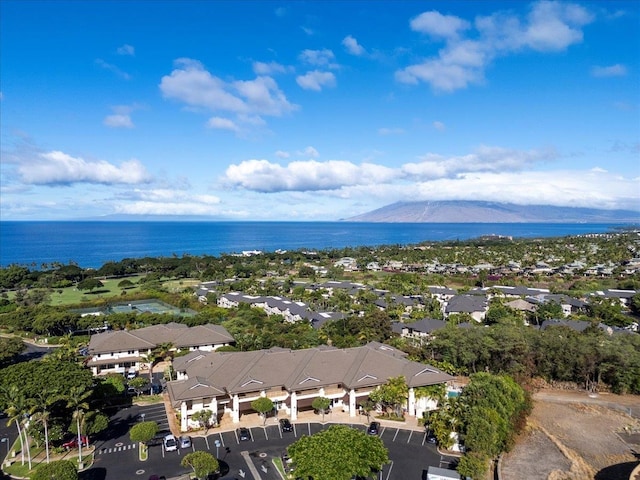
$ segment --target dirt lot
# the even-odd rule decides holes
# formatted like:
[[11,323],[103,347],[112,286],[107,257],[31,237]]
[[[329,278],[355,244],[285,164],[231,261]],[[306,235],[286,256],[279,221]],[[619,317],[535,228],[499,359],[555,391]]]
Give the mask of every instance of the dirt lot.
[[534,395],[535,405],[529,421],[528,429],[511,452],[503,457],[501,468],[501,480],[525,479],[530,480],[627,480],[633,468],[640,459],[634,452],[640,453],[640,399],[636,396],[621,396],[609,394],[602,394],[592,397],[583,392],[573,392],[549,390],[542,390]]

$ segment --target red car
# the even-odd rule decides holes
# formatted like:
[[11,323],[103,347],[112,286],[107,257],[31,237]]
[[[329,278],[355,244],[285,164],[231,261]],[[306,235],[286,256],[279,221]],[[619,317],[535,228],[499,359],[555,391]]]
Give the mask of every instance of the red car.
[[[78,448],[78,438],[79,437],[75,436],[61,445],[63,446],[62,447],[68,450]],[[81,435],[82,444],[83,448],[89,446],[89,440],[87,436],[85,435]]]

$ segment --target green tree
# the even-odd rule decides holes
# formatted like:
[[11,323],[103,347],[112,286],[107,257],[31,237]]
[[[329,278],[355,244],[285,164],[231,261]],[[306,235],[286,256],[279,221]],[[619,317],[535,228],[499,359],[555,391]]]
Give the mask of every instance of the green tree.
[[73,410],[73,416],[76,422],[77,439],[79,456],[78,457],[78,462],[81,469],[83,465],[82,456],[82,448],[81,423],[85,412],[89,409],[89,405],[88,401],[92,394],[92,391],[82,387],[77,387],[73,386],[65,396],[67,400],[67,406]]
[[135,389],[137,395],[139,395],[146,385],[150,384],[149,383],[147,379],[142,377],[136,377],[128,381],[129,386]]
[[158,431],[158,424],[154,421],[145,421],[136,424],[131,428],[129,434],[131,441],[135,442],[139,442],[145,445],[152,439],[154,438]]
[[181,465],[184,467],[188,467],[192,468],[197,478],[202,479],[206,478],[210,474],[215,473],[219,471],[219,462],[214,456],[207,452],[201,451],[195,451],[184,456],[181,461]]
[[331,400],[329,398],[323,397],[317,397],[313,400],[312,404],[312,408],[321,412],[322,416],[322,420],[324,423],[324,417],[326,412],[331,404]]
[[402,416],[402,406],[406,400],[408,393],[408,388],[406,378],[402,375],[396,377],[392,377],[384,384],[377,387],[370,395],[371,400],[381,405],[387,409],[391,409],[398,417]]
[[31,462],[30,449],[25,447],[29,445],[28,437],[24,423],[26,418],[32,413],[33,409],[29,401],[21,390],[17,386],[13,385],[2,390],[3,404],[8,417],[7,426],[15,423],[17,428],[21,445],[21,460],[23,466],[25,461],[24,454],[26,448],[28,457],[29,469],[31,469]]
[[274,407],[273,401],[267,397],[260,397],[255,400],[251,402],[251,407],[263,417],[263,425],[266,425],[267,415],[269,412],[273,411]]
[[78,480],[78,471],[72,461],[68,460],[60,460],[39,466],[33,475],[31,476],[31,480],[49,480],[53,479],[58,480]]
[[457,468],[458,473],[464,478],[470,478],[474,480],[483,480],[486,478],[486,474],[488,467],[488,459],[485,454],[477,452],[469,452],[469,453],[460,458]]
[[19,355],[26,349],[26,346],[20,337],[0,337],[0,368],[12,362]]
[[355,476],[368,477],[375,471],[381,470],[383,465],[389,461],[388,452],[380,438],[343,425],[334,425],[316,434],[302,437],[288,447],[289,454],[295,466],[295,476],[302,478],[312,478],[316,480],[348,480]]
[[88,278],[78,283],[77,286],[78,290],[87,290],[91,292],[95,289],[104,287],[104,284],[99,280],[95,278]]
[[191,415],[191,420],[198,422],[200,427],[205,429],[205,434],[207,433],[210,425],[211,420],[213,416],[213,412],[208,409],[199,410]]

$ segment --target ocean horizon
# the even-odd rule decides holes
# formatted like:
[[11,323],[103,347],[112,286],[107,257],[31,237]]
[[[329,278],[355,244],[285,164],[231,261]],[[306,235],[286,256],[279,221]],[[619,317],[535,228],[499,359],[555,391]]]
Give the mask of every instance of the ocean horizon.
[[320,250],[367,246],[376,247],[387,245],[413,245],[421,242],[467,240],[487,235],[501,235],[516,238],[546,238],[611,232],[631,225],[580,223],[398,223],[242,221],[1,221],[0,226],[0,267],[16,264],[35,269],[54,263],[66,264],[74,263],[83,268],[98,268],[108,262],[131,258],[180,256],[216,256],[255,250],[266,252],[281,250]]

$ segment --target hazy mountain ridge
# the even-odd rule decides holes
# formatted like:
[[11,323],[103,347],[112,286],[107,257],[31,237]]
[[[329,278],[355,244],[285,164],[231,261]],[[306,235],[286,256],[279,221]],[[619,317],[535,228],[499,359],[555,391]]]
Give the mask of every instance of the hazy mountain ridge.
[[420,202],[399,202],[359,215],[344,219],[349,222],[425,223],[640,223],[640,211],[624,210],[611,210],[575,207],[564,207],[541,205],[520,205],[494,202],[472,201],[424,201]]

